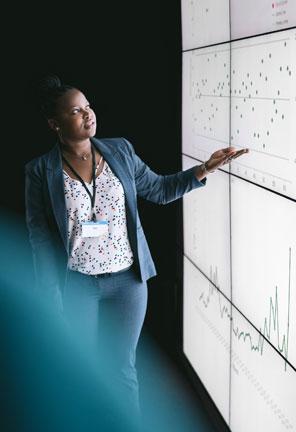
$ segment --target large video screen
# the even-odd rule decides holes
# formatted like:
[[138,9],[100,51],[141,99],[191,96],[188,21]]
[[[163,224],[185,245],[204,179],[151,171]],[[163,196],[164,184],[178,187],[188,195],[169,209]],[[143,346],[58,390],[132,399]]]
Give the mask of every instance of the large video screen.
[[246,2],[239,0],[205,2],[194,0],[182,0],[183,67],[182,80],[182,157],[184,169],[205,162],[215,150],[232,145],[237,148],[249,147],[250,153],[209,175],[206,186],[186,194],[183,199],[184,275],[183,280],[183,352],[232,432],[268,431],[273,432],[296,431],[296,130],[296,1],[288,0],[268,2],[264,0]]

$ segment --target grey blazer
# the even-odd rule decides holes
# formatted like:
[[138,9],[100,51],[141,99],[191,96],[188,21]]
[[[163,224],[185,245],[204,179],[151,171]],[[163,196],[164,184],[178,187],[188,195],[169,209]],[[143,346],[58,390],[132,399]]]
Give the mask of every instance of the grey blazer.
[[[62,294],[67,275],[67,267],[69,252],[69,244],[67,232],[67,217],[65,200],[62,162],[60,149],[58,143],[49,152],[28,162],[25,167],[25,188],[26,220],[33,253],[34,266],[37,286],[44,288],[54,296]],[[141,224],[137,208],[137,195],[158,204],[165,204],[177,199],[193,189],[205,185],[206,180],[198,181],[195,176],[193,168],[170,175],[159,175],[154,172],[136,155],[133,147],[130,142],[123,138],[111,138],[103,139],[91,138],[91,140],[123,185],[125,196],[128,234],[134,257],[134,261],[140,278],[143,282],[157,274]]]

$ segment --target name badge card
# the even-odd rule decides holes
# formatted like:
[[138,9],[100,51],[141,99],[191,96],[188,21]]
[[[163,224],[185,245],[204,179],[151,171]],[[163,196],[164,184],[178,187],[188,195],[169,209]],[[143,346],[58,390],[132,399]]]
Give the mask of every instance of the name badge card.
[[100,221],[90,221],[83,223],[82,224],[82,237],[98,237],[106,235],[108,235],[108,221],[102,220]]

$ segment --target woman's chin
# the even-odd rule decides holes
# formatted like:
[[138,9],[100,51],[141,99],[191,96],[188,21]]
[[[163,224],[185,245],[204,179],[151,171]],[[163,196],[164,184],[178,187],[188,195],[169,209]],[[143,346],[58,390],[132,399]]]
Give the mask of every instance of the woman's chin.
[[90,138],[95,136],[96,132],[96,127],[95,127],[93,128],[92,128],[86,131],[85,136],[85,138]]

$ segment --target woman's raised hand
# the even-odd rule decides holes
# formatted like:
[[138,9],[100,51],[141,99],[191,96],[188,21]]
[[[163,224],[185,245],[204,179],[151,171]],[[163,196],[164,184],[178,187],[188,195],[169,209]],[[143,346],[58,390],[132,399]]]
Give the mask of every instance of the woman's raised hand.
[[211,172],[228,163],[232,160],[244,154],[249,152],[249,149],[245,148],[240,150],[237,150],[233,147],[226,147],[228,148],[221,149],[214,152],[206,163],[206,167],[207,171]]

